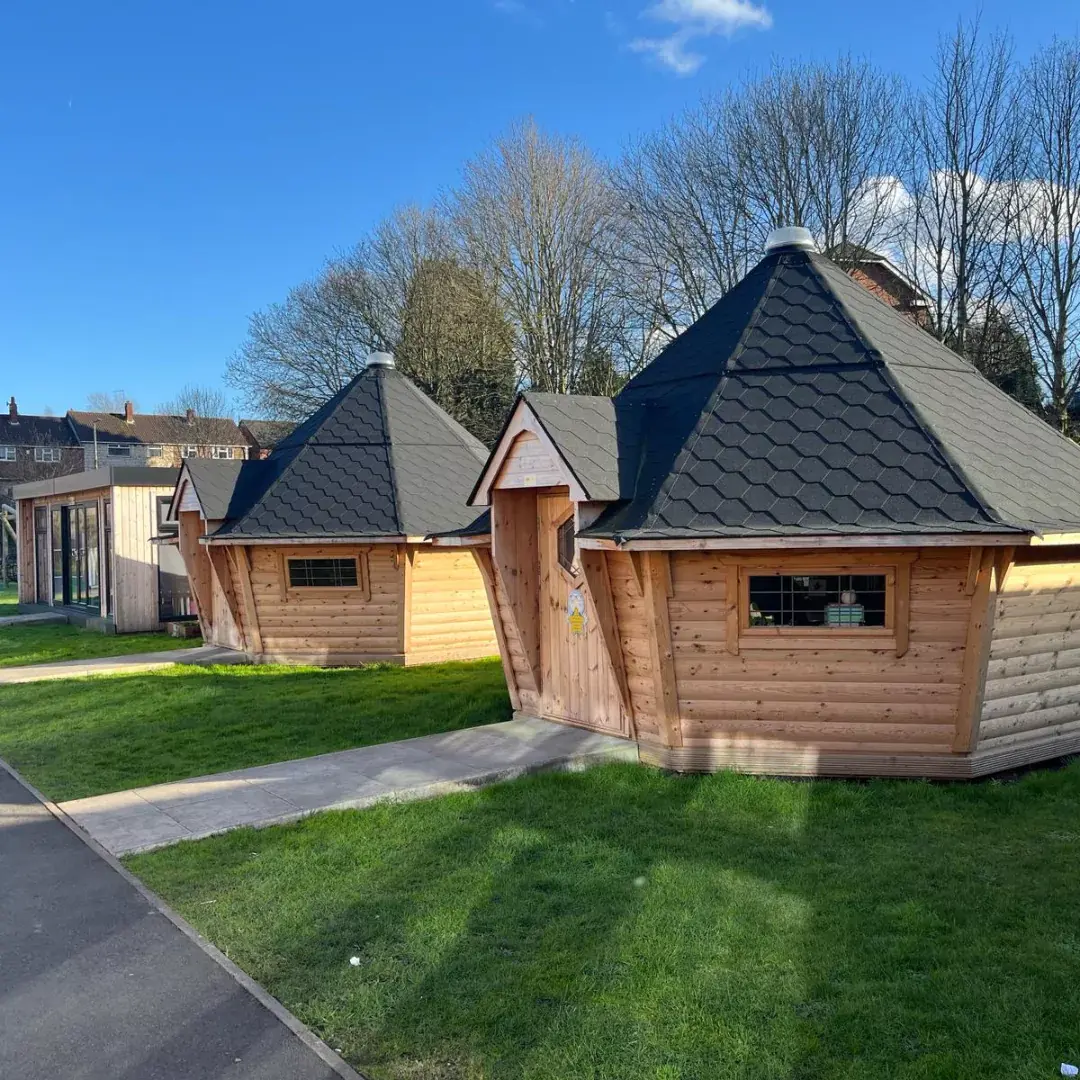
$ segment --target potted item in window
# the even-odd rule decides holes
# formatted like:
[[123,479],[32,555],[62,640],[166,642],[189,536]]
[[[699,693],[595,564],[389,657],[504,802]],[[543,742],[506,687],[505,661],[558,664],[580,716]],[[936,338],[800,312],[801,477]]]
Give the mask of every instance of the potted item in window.
[[860,626],[864,624],[865,618],[864,605],[857,603],[857,593],[853,590],[844,590],[840,595],[839,603],[831,603],[826,606],[825,613],[825,625],[830,626],[841,627]]

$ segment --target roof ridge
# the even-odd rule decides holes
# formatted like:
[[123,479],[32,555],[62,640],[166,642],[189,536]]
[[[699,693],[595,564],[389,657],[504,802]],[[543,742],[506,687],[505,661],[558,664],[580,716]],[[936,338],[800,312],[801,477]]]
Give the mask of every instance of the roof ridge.
[[[849,328],[855,335],[860,344],[881,370],[890,387],[951,470],[963,484],[984,515],[993,523],[1015,527],[1015,523],[1005,522],[990,506],[983,492],[941,440],[933,426],[897,380],[888,362],[867,333],[858,318],[838,291],[833,288],[815,261],[816,252],[807,259],[807,265],[815,277],[833,298]],[[903,317],[868,290],[865,290],[875,301],[884,305],[887,310],[899,317]]]
[[[750,317],[746,322],[734,347],[724,361],[721,374],[694,422],[690,439],[678,449],[673,466],[681,454],[692,458],[694,448],[702,436],[701,422],[705,414],[713,410],[722,390],[726,387],[732,362],[745,348],[746,341],[776,283],[778,275],[777,271],[782,263],[783,255],[779,254],[775,259],[767,284],[757,299]],[[671,500],[671,491],[682,472],[671,471],[664,479],[661,486],[667,485],[667,492],[662,502],[653,509],[652,513],[642,520],[642,529],[654,525]]]
[[389,428],[389,413],[386,396],[384,392],[383,381],[393,369],[382,366],[376,366],[372,368],[378,402],[378,412],[387,454],[387,461],[390,477],[390,500],[392,504],[392,514],[394,523],[399,533],[405,536],[405,530],[399,503],[398,480],[398,470],[394,445]]

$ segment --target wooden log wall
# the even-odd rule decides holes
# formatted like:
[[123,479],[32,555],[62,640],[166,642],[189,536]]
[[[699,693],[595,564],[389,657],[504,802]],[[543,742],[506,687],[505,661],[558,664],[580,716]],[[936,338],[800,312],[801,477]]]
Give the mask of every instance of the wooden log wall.
[[1011,755],[1017,762],[1031,760],[1032,750],[1044,759],[1075,751],[1080,745],[1080,554],[1073,551],[1056,553],[1052,548],[1022,552],[1020,559],[1005,573],[997,594],[988,668],[977,738],[977,752],[981,755]]
[[497,655],[499,651],[484,584],[475,560],[467,549],[436,549],[429,546],[416,545],[409,548],[407,556],[411,561],[404,611],[408,613],[408,631],[403,648],[407,665],[459,659],[471,659]]
[[[379,660],[404,662],[401,616],[405,577],[399,545],[374,544],[367,547],[342,545],[284,547],[253,545],[241,550],[250,561],[250,581],[254,610],[250,626],[245,627],[249,649],[253,640],[261,644],[260,659],[269,662],[344,666]],[[288,589],[284,558],[344,557],[366,552],[370,599],[364,589],[322,590]],[[243,607],[245,561],[231,563],[240,578],[237,590]]]

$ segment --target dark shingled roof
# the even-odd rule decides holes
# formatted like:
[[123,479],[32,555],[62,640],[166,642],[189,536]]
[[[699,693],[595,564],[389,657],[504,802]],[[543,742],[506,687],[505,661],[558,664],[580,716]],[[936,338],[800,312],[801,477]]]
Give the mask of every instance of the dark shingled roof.
[[637,436],[636,410],[630,410],[635,423],[629,422],[630,416],[617,417],[615,402],[608,397],[530,392],[523,396],[558,449],[592,501],[614,501],[633,491],[633,470],[627,468],[633,456],[626,451]]
[[267,462],[258,460],[245,461],[192,458],[185,460],[181,472],[181,480],[186,475],[192,484],[204,516],[209,521],[225,521],[237,518],[249,509],[267,471]]
[[197,417],[190,426],[185,417],[163,414],[135,414],[132,424],[127,423],[123,413],[69,411],[67,416],[80,442],[89,443],[94,440],[94,426],[96,422],[98,439],[105,442],[126,443],[145,445],[184,444],[193,440],[202,445],[248,446],[248,442],[235,421],[227,418]]
[[[598,488],[622,496],[583,534],[635,538],[821,534],[1038,531],[1080,529],[1080,449],[983,378],[972,366],[816,253],[786,247],[771,254],[625,387],[608,409],[591,399],[543,397],[536,412],[575,470],[581,469]],[[618,453],[622,476],[632,471],[634,483],[613,484],[611,458]]]
[[0,445],[66,447],[77,447],[79,443],[65,417],[53,417],[21,414],[12,419],[6,409],[0,413]]
[[486,457],[486,448],[394,368],[372,364],[276,446],[260,470],[252,471],[253,490],[244,497],[251,507],[237,520],[228,522],[216,535],[240,538],[290,538],[404,536],[423,536],[463,529],[476,521],[476,511],[467,507],[468,492]]

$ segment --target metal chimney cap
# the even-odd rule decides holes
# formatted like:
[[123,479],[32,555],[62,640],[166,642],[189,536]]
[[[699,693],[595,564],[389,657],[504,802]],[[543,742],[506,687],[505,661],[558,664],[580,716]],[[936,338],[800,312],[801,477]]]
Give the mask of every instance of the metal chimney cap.
[[394,355],[389,352],[379,351],[375,351],[368,354],[366,362],[366,367],[386,367],[391,368],[395,367]]
[[809,230],[804,227],[778,227],[771,231],[767,239],[765,247],[766,254],[780,249],[791,248],[811,251],[816,250],[816,246]]

